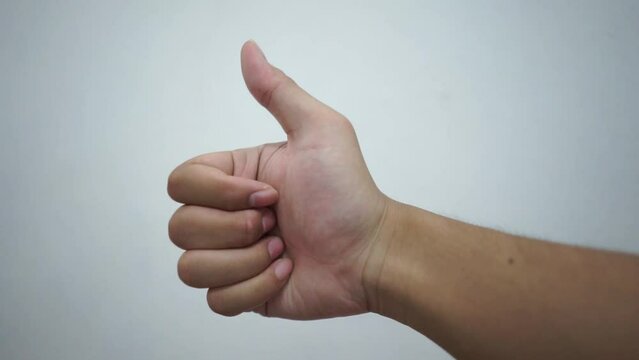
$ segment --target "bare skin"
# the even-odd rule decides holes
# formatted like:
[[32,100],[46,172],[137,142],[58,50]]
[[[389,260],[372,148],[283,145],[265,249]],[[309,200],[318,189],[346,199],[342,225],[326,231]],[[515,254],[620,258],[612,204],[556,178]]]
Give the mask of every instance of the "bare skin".
[[169,177],[168,192],[173,199],[184,204],[169,221],[169,235],[172,241],[186,251],[178,262],[178,275],[188,285],[208,289],[207,299],[212,311],[229,316],[252,310],[267,316],[295,319],[314,319],[358,314],[371,311],[401,321],[427,336],[459,358],[494,358],[639,357],[639,256],[584,249],[517,237],[448,219],[395,201],[385,196],[376,186],[367,169],[352,126],[346,118],[306,93],[282,72],[268,63],[255,43],[247,42],[242,49],[242,70],[249,92],[276,117],[287,135],[287,142],[198,156],[177,167]]

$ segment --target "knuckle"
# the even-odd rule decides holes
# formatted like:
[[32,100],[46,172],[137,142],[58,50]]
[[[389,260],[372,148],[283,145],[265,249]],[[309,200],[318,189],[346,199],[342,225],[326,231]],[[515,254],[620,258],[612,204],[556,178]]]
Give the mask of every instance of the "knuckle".
[[207,293],[207,302],[210,309],[215,313],[223,316],[230,317],[234,316],[239,315],[240,312],[234,310],[227,306],[222,297],[217,294],[214,289],[210,289]]
[[339,113],[337,113],[335,119],[336,123],[346,131],[355,132],[355,130],[350,120],[343,115]]
[[186,230],[189,228],[186,223],[187,217],[183,215],[187,208],[183,206],[176,210],[170,219],[168,225],[168,231],[169,239],[177,246],[184,249],[184,244],[186,236]]
[[183,283],[190,286],[193,286],[193,280],[192,276],[190,256],[188,250],[181,255],[179,259],[177,268],[178,276]]
[[254,240],[258,238],[262,230],[261,215],[258,211],[250,210],[245,212],[244,220],[243,225],[243,230],[245,245],[252,244]]
[[175,201],[179,201],[181,184],[183,180],[182,172],[180,166],[172,171],[168,178],[167,185],[167,192],[170,197]]

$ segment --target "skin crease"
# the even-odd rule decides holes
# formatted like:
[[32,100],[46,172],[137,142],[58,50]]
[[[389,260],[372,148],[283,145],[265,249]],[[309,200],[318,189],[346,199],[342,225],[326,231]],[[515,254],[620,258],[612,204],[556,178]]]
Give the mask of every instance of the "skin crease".
[[180,165],[169,175],[168,192],[173,199],[185,205],[178,209],[169,222],[169,238],[185,251],[178,263],[178,275],[189,286],[208,288],[207,301],[214,313],[231,316],[252,310],[266,316],[294,319],[316,319],[373,312],[405,324],[422,333],[457,358],[520,359],[639,358],[639,256],[577,247],[520,237],[450,219],[387,198],[376,186],[365,164],[352,124],[345,117],[313,98],[280,71],[268,63],[255,43],[249,41],[242,47],[242,72],[249,91],[280,122],[288,141],[245,149],[201,155]]
[[268,315],[304,319],[330,317],[361,313],[368,311],[365,294],[362,283],[362,276],[372,237],[383,216],[386,199],[376,187],[366,167],[352,125],[343,116],[326,107],[326,111],[311,135],[300,140],[282,144],[274,148],[267,146],[262,153],[268,158],[258,180],[271,184],[280,192],[280,199],[274,208],[279,222],[278,231],[287,244],[287,253],[294,261],[296,270],[280,295],[267,302]]
[[[253,310],[267,316],[295,319],[313,319],[357,314],[369,311],[363,280],[363,274],[373,241],[384,214],[388,199],[376,187],[364,162],[353,127],[345,117],[306,94],[279,70],[269,65],[255,44],[249,41],[242,49],[242,68],[249,90],[266,88],[265,83],[287,81],[288,87],[280,86],[276,93],[253,93],[257,100],[279,117],[288,136],[288,141],[232,151],[233,176],[256,180],[268,184],[278,191],[279,200],[270,207],[275,213],[278,225],[268,233],[280,236],[287,246],[282,257],[292,259],[295,268],[289,279],[278,292],[265,303]],[[295,124],[286,117],[304,117],[304,129],[298,131],[291,127]],[[285,112],[278,108],[278,96],[288,98]],[[288,88],[294,88],[295,96],[288,96]],[[303,104],[294,102],[298,97]],[[304,111],[309,106],[312,112]]]
[[[242,150],[247,153],[236,157],[256,160],[240,163],[240,167],[249,173],[258,172],[257,180],[270,184],[279,192],[279,202],[273,207],[279,224],[273,231],[285,240],[287,247],[284,256],[294,260],[295,268],[289,281],[278,295],[269,300],[262,312],[267,311],[268,316],[272,316],[296,319],[310,319],[357,314],[368,311],[365,294],[362,285],[362,274],[375,228],[382,218],[386,200],[374,184],[364,164],[354,132],[345,119],[336,114],[334,119],[327,120],[326,126],[317,136],[300,145],[287,143],[269,144],[257,148]],[[336,127],[343,128],[339,132],[343,139],[332,136]]]

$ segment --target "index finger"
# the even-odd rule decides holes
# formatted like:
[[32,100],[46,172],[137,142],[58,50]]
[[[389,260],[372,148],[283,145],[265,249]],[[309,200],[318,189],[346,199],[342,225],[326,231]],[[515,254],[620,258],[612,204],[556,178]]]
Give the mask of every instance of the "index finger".
[[169,195],[176,201],[186,204],[204,206],[233,211],[257,207],[269,206],[276,202],[278,195],[276,190],[268,184],[244,177],[232,176],[233,168],[232,152],[223,152],[199,156],[177,167],[169,177],[167,188]]

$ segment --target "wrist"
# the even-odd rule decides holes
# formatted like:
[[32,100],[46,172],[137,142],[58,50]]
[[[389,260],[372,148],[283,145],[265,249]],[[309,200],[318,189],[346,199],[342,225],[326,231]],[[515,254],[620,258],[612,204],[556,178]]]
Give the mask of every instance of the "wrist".
[[432,317],[434,309],[442,306],[432,294],[442,290],[442,281],[446,282],[446,273],[450,270],[448,265],[460,260],[451,254],[456,252],[451,250],[447,235],[455,226],[455,222],[427,211],[389,199],[386,212],[368,258],[364,279],[364,286],[367,296],[368,310],[403,323],[427,335],[426,323],[417,321],[419,316]]
[[386,197],[385,209],[377,230],[371,240],[370,248],[362,276],[362,281],[366,296],[368,311],[384,315],[384,304],[388,304],[388,283],[396,281],[392,269],[397,262],[402,260],[397,257],[401,257],[399,249],[404,248],[403,242],[406,238],[406,233],[410,228],[409,224],[413,208]]

